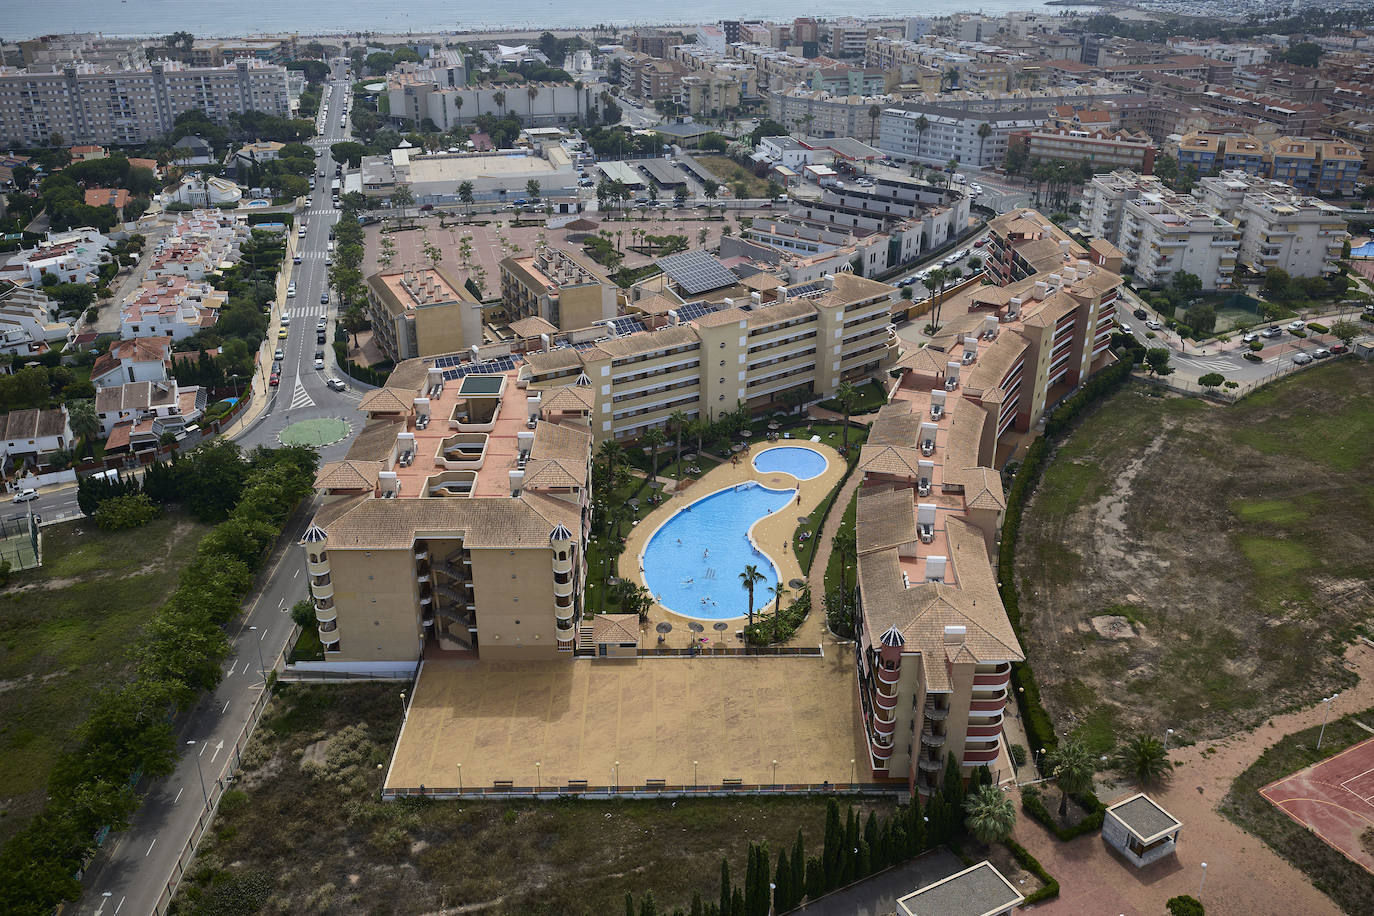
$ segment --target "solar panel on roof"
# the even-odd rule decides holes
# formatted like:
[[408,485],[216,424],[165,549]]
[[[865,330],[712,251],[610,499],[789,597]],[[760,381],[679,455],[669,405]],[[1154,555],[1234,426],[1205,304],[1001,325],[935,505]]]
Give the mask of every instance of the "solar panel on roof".
[[789,298],[794,298],[825,291],[827,287],[824,281],[815,281],[787,288],[787,293]]
[[691,321],[721,309],[724,305],[705,302],[690,302],[676,309],[680,321]]
[[689,294],[695,294],[732,285],[737,282],[734,274],[718,259],[705,250],[694,250],[666,256],[655,261],[658,267]]
[[614,332],[617,336],[621,336],[645,330],[644,324],[635,318],[627,317],[618,317],[620,318],[610,319],[610,323]]

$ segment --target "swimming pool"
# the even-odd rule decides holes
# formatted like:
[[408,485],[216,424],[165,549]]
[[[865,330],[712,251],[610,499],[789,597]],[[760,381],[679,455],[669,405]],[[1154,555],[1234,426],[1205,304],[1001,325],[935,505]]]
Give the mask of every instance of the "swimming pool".
[[1352,249],[1351,254],[1352,257],[1374,257],[1374,240],[1363,244],[1358,247]]
[[756,483],[745,483],[711,494],[678,511],[654,533],[640,557],[647,587],[661,606],[683,616],[709,620],[721,620],[748,616],[748,597],[738,577],[747,564],[755,564],[765,580],[755,585],[755,612],[767,605],[769,587],[777,584],[779,574],[771,559],[750,542],[747,531],[759,520],[788,506],[796,494],[796,489],[778,490],[765,488]]
[[783,472],[791,474],[801,481],[815,478],[824,472],[828,465],[828,460],[818,451],[800,446],[778,446],[759,452],[753,459],[754,468],[761,472]]

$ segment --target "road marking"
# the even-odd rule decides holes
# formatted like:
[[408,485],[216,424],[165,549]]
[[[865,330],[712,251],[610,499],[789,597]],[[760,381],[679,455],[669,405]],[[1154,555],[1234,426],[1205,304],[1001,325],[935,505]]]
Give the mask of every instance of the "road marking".
[[[224,744],[223,738],[216,745],[214,753],[212,757],[211,763],[214,763],[217,756],[219,752],[223,750]],[[227,708],[227,702],[226,705]]]
[[223,709],[222,707],[222,714],[227,710],[230,701],[226,700],[226,704],[225,702]]
[[234,673],[237,668],[238,663],[236,661],[231,667],[226,677],[231,677]]
[[299,568],[293,574],[293,579],[298,578],[300,573],[300,572]]
[[[198,753],[198,757],[203,755],[203,753],[206,747],[206,743],[201,741],[200,748]],[[227,708],[227,703],[226,706]]]
[[184,789],[179,789],[174,800],[173,804],[178,803]]
[[117,906],[114,912],[115,916],[118,916],[120,910],[122,906],[126,899],[123,895],[120,902]]
[[314,400],[306,390],[298,374],[297,376],[295,388],[293,392],[293,397],[287,409],[301,409],[315,406]]
[[157,841],[157,838],[155,837],[150,844],[149,849],[144,853],[146,858],[151,852]]

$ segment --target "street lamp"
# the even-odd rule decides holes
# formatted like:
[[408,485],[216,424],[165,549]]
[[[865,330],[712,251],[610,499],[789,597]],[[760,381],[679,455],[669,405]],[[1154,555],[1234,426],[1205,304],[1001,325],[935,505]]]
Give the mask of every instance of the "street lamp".
[[1163,749],[1167,752],[1170,736],[1174,735],[1174,729],[1168,728],[1166,731]]
[[536,770],[537,792],[542,790],[542,761],[536,761],[535,766],[536,766]]
[[457,765],[459,785],[460,794],[462,793],[463,789],[462,764],[458,763]]
[[[209,809],[208,793],[206,787],[203,776],[203,772],[199,762],[199,753],[193,758],[195,759],[205,806],[205,810]],[[196,746],[197,742],[193,740],[187,740],[187,746]]]
[[618,792],[618,768],[620,763],[617,759],[613,764],[613,784],[616,791]]
[[405,691],[401,691],[399,695],[402,704],[403,718],[403,722],[407,715],[406,696],[407,696]]
[[851,773],[850,784],[851,790],[854,786],[856,775],[856,760],[852,757],[850,761],[851,767]]
[[772,781],[774,786],[778,785],[777,784],[776,773],[778,762],[775,758],[772,761]]
[[1199,901],[1202,899],[1203,891],[1205,884],[1207,865],[1206,861],[1201,863],[1202,874],[1199,886],[1198,897]]
[[693,782],[694,788],[694,792],[698,787],[698,760],[693,760],[694,775]]
[[379,799],[384,791],[384,765],[380,763],[376,766],[379,773]]
[[1320,749],[1332,702],[1340,697],[1340,693],[1335,693],[1329,697],[1321,699],[1324,705],[1323,723],[1320,730],[1316,750]]

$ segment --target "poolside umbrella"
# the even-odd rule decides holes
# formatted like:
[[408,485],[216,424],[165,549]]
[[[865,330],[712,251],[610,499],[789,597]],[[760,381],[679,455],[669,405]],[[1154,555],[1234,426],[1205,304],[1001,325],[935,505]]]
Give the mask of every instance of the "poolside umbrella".
[[796,520],[800,523],[805,523],[810,521],[810,516],[798,516]]
[[806,582],[803,580],[794,578],[788,582],[790,588],[795,589],[800,589],[806,586]]
[[723,633],[724,631],[728,629],[729,624],[724,621],[718,621],[712,625],[714,629]]
[[775,431],[780,429],[780,424],[775,421],[770,421],[768,424],[768,429]]
[[752,431],[748,429],[743,429],[740,431],[740,435],[745,438],[748,438],[752,436]]
[[699,633],[704,631],[704,626],[700,623],[696,621],[690,621],[688,624],[689,630],[695,633]]
[[657,624],[655,628],[658,633],[665,634],[670,633],[673,628],[672,624],[666,621],[662,621]]
[[738,452],[744,449],[744,445],[741,443],[737,443],[732,446],[732,452]]

